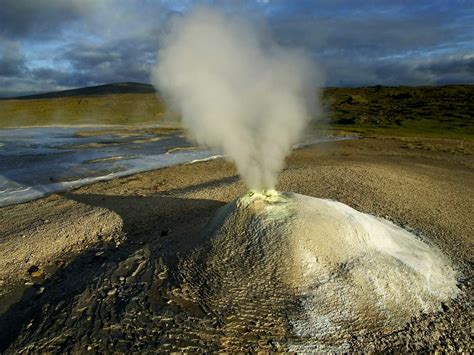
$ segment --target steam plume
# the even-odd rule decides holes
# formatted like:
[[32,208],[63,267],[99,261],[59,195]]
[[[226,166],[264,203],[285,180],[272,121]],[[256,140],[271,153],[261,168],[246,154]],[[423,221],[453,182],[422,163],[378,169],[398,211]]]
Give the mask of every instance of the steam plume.
[[227,157],[234,161],[245,183],[251,188],[259,190],[274,188],[278,174],[284,165],[284,159],[300,136],[310,118],[317,100],[316,86],[317,80],[313,62],[300,50],[284,48],[273,41],[264,28],[242,18],[230,17],[211,8],[199,8],[186,16],[175,20],[159,54],[158,61],[152,72],[153,82],[164,96],[170,106],[182,116],[183,124],[198,143],[223,150]]

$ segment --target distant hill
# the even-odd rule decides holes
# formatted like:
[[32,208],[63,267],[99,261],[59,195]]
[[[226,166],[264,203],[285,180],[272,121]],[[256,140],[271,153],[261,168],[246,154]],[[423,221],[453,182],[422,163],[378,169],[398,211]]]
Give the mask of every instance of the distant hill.
[[112,125],[124,125],[153,124],[163,121],[164,106],[152,85],[146,84],[126,82],[103,85],[13,98],[5,98],[0,100],[0,127],[16,127],[54,125],[101,125],[105,124]]
[[[356,88],[324,88],[322,95],[324,117],[319,117],[315,126],[319,129],[337,129],[368,134],[377,134],[450,137],[454,138],[467,137],[474,140],[474,85],[446,85],[448,86],[392,87],[379,86]],[[151,85],[141,83],[125,82],[12,98],[0,99],[0,127],[14,127],[48,125],[70,125],[93,124],[128,125],[151,124],[163,122],[165,109],[164,103]]]
[[1,98],[3,100],[19,100],[42,99],[61,98],[79,96],[94,96],[116,94],[132,94],[155,93],[156,91],[153,86],[149,84],[130,82],[122,82],[81,88],[38,94],[15,97]]

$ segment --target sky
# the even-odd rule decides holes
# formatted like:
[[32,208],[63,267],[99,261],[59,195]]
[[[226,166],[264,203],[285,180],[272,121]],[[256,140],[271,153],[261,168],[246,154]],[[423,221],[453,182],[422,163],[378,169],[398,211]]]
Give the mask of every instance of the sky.
[[232,15],[251,17],[266,23],[275,40],[286,46],[304,48],[325,73],[325,86],[413,85],[474,84],[474,0],[312,0],[206,0],[200,1],[182,0],[0,0],[0,96],[13,96],[127,81],[150,83],[151,66],[155,63],[167,22],[174,17],[184,15],[196,6],[207,5],[219,8]]

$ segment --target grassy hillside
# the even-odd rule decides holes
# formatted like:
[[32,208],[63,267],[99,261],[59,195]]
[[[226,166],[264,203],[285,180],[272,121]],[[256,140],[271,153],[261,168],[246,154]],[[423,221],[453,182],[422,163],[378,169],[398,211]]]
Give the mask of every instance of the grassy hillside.
[[135,124],[159,121],[162,116],[163,106],[155,94],[109,94],[111,95],[72,97],[45,99],[19,100],[0,100],[0,127],[34,126],[41,125],[107,124]]
[[379,86],[364,88],[329,88],[324,91],[323,101],[328,118],[327,122],[333,127],[346,130],[384,134],[437,136],[450,137],[474,137],[474,85],[449,85],[451,86],[427,87],[383,87]]
[[150,85],[141,84],[134,86],[124,86],[114,85],[89,88],[10,99],[0,100],[0,127],[34,126],[41,125],[108,124],[130,125],[142,123],[155,123],[161,119],[164,111],[163,105]]
[[[474,85],[455,85],[436,87],[383,87],[379,86],[362,88],[326,88],[323,93],[323,103],[325,110],[325,120],[317,124],[318,128],[333,129],[371,134],[379,134],[428,136],[460,138],[474,138]],[[0,99],[0,127],[6,127],[38,125],[109,124],[129,125],[158,122],[163,118],[164,107],[151,85],[132,83],[119,83],[12,99]]]

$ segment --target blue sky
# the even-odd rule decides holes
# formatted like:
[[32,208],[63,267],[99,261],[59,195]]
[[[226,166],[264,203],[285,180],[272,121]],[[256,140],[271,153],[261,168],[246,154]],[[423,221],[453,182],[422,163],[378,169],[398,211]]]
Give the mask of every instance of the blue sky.
[[389,0],[352,0],[348,1],[330,0],[242,0],[222,1],[122,0],[2,0],[0,15],[0,96],[10,96],[125,81],[149,82],[150,71],[158,52],[167,21],[174,16],[183,15],[197,5],[203,4],[217,7],[231,14],[255,18],[266,22],[275,39],[285,45],[305,48],[324,70],[327,86],[404,85],[429,85],[459,83],[474,83],[474,1],[468,0]]

